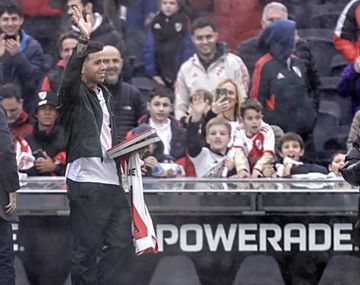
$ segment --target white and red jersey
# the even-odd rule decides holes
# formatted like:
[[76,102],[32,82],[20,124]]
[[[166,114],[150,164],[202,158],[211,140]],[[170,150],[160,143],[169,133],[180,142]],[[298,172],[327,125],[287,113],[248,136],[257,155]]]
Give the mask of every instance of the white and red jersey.
[[270,153],[268,154],[274,155],[275,151],[275,138],[274,133],[270,125],[262,121],[260,129],[256,134],[250,137],[246,133],[242,123],[236,130],[237,133],[235,134],[236,140],[233,147],[242,150],[247,158],[248,162],[249,170],[253,171],[252,170],[256,163],[265,153]]

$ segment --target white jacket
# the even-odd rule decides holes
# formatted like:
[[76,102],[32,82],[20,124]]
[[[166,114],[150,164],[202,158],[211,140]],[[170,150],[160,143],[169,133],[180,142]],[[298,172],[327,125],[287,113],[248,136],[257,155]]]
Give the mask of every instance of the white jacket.
[[192,57],[182,64],[178,73],[175,91],[175,116],[179,121],[182,117],[186,116],[189,109],[190,101],[190,97],[197,89],[206,89],[213,93],[219,82],[225,79],[233,79],[238,83],[245,98],[246,98],[249,85],[249,76],[247,68],[242,59],[234,54],[225,52],[225,53],[209,66],[206,71],[200,61],[196,53]]

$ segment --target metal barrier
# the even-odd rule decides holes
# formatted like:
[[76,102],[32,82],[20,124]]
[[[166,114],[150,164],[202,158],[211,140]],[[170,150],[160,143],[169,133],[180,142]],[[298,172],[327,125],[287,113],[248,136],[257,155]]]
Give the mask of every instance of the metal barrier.
[[[327,261],[334,255],[349,256],[357,258],[358,248],[352,244],[351,235],[358,208],[359,190],[340,179],[314,180],[274,179],[244,180],[218,179],[144,179],[145,200],[152,215],[156,229],[160,254],[137,257],[129,261],[130,268],[123,284],[162,284],[157,278],[170,275],[161,273],[161,269],[155,267],[179,260],[179,269],[181,262],[191,262],[202,285],[233,284],[236,274],[242,264],[250,264],[242,261],[249,256],[267,255],[274,257],[273,261],[279,265],[285,284],[294,284],[292,280],[301,278],[310,284],[319,284]],[[17,243],[19,257],[25,261],[25,267],[38,263],[39,257],[32,259],[33,242],[38,246],[37,250],[46,256],[47,250],[40,245],[50,243],[54,245],[66,241],[53,255],[57,266],[67,269],[57,273],[57,280],[65,280],[64,272],[69,272],[70,232],[68,226],[69,209],[66,194],[66,185],[63,177],[33,177],[21,181],[22,188],[18,192],[18,211],[20,218]],[[31,273],[43,277],[48,271],[55,275],[54,270],[46,270],[47,265],[50,269],[51,259],[45,264],[39,265],[39,272]],[[175,255],[187,258],[170,259]],[[167,261],[159,262],[162,258],[171,258]],[[242,280],[238,275],[235,280]],[[139,268],[143,269],[139,275]],[[56,234],[50,235],[56,230]]]

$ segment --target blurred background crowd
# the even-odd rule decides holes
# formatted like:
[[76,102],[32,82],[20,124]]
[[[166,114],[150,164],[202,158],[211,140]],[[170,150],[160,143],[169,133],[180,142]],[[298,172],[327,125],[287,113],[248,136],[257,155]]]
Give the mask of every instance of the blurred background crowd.
[[28,176],[53,175],[64,176],[66,169],[66,144],[62,129],[58,124],[57,95],[62,73],[78,41],[79,31],[71,22],[71,5],[78,5],[84,15],[88,15],[93,28],[91,39],[104,44],[104,62],[106,66],[106,85],[114,96],[114,113],[117,143],[130,138],[128,131],[144,122],[156,130],[161,142],[150,147],[144,154],[143,176],[174,177],[179,176],[251,178],[272,177],[338,177],[347,151],[360,128],[359,97],[359,83],[360,65],[357,29],[360,22],[360,1],[301,1],[293,0],[274,2],[263,0],[44,0],[0,0],[0,97],[7,112],[20,172]]

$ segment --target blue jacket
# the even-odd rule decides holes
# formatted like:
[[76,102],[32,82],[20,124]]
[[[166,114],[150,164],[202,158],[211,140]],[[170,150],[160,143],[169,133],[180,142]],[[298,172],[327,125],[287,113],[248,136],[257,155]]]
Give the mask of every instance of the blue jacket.
[[151,78],[158,75],[164,80],[168,87],[172,87],[172,86],[176,79],[177,72],[182,64],[193,55],[195,51],[190,34],[187,29],[187,18],[183,15],[178,13],[168,17],[167,17],[161,12],[156,15],[152,24],[152,28],[148,31],[144,46],[144,55],[145,75]]
[[31,114],[34,107],[36,92],[38,86],[43,76],[44,56],[42,48],[38,41],[37,41],[23,30],[20,31],[20,52],[14,56],[12,56],[6,52],[0,59],[0,83],[3,84],[13,82],[18,83],[21,88],[22,94],[24,101],[24,109]]
[[353,117],[356,112],[356,111],[360,109],[360,74],[357,73],[354,69],[354,64],[349,64],[342,72],[340,78],[340,80],[337,86],[338,94],[344,97],[351,96],[352,105],[351,108],[352,115]]

